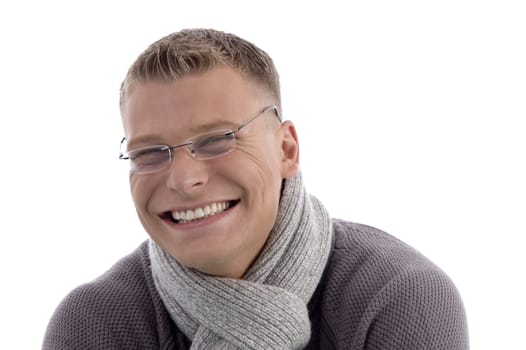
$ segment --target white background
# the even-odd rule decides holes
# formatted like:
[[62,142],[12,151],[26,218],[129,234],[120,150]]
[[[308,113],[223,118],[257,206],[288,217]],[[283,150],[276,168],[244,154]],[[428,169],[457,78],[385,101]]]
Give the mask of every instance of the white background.
[[257,44],[273,57],[281,75],[284,115],[296,123],[301,143],[302,167],[308,189],[325,203],[333,216],[376,226],[408,242],[436,262],[451,276],[462,294],[468,314],[472,349],[512,349],[523,345],[526,286],[524,248],[526,201],[525,133],[526,103],[526,12],[522,1],[398,1],[342,1],[293,2],[277,1],[83,1],[5,1],[0,6],[0,151],[1,245],[0,349],[38,349],[49,318],[64,295],[77,285],[95,278],[147,237],[135,216],[128,189],[126,165],[116,159],[122,133],[118,108],[118,87],[129,65],[148,44],[169,33],[186,27],[208,27],[233,32]]

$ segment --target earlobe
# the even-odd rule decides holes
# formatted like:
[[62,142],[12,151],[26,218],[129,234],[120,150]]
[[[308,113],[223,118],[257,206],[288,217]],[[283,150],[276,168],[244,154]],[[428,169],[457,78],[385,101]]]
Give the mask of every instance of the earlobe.
[[291,177],[297,174],[299,169],[299,144],[297,135],[296,130],[294,124],[290,121],[286,121],[281,124],[282,137],[281,152],[282,156],[281,163],[281,169],[282,177],[285,178]]

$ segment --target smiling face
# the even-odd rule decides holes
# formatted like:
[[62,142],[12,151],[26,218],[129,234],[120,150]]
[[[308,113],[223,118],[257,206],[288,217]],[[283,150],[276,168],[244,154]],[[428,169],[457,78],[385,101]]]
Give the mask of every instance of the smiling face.
[[[174,150],[171,165],[155,173],[130,175],[131,193],[141,222],[152,239],[182,264],[208,274],[236,278],[241,278],[263,247],[276,219],[282,179],[296,174],[298,170],[298,145],[294,125],[289,122],[280,123],[271,110],[238,133],[236,149],[222,157],[205,160],[196,160],[183,149]],[[131,88],[121,109],[124,128],[129,150],[155,145],[179,145],[192,136],[219,129],[234,129],[275,102],[271,94],[258,84],[245,78],[232,68],[222,66],[203,73],[189,75],[170,83],[154,82],[141,83]]]

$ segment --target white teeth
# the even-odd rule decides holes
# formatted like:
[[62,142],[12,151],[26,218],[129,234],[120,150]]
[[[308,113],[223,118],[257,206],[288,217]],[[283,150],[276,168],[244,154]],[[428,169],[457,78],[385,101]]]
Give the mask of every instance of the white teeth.
[[205,207],[201,208],[197,208],[193,210],[179,211],[172,211],[172,217],[179,222],[183,223],[203,218],[217,214],[225,210],[229,207],[229,202],[220,202],[218,203],[214,203],[210,205],[206,205]]

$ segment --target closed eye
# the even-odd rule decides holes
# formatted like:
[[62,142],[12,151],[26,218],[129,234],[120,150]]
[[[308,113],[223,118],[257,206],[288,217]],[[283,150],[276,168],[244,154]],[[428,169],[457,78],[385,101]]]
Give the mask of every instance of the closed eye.
[[137,163],[143,164],[154,164],[164,160],[168,155],[169,149],[166,145],[161,147],[153,147],[145,148],[133,151],[129,153],[130,160]]
[[224,132],[207,136],[199,139],[192,142],[192,147],[200,150],[205,149],[219,147],[223,146],[224,143],[229,144],[234,137],[234,131],[226,131]]

